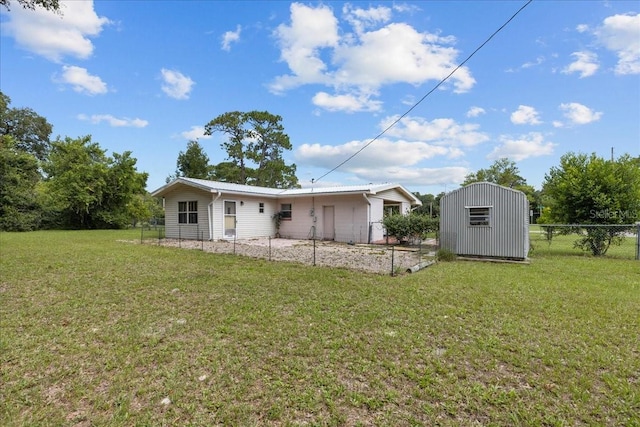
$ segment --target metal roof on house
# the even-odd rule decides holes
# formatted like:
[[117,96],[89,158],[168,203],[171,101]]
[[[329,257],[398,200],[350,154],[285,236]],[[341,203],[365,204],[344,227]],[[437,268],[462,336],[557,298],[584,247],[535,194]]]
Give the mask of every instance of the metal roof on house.
[[198,188],[205,191],[230,193],[237,194],[247,194],[263,196],[271,198],[286,197],[297,197],[304,196],[358,193],[365,193],[374,195],[387,190],[396,189],[401,192],[412,201],[412,205],[422,205],[421,201],[412,193],[402,186],[398,184],[369,184],[346,186],[318,187],[312,188],[277,189],[265,187],[254,186],[199,179],[192,178],[180,177],[152,192],[151,195],[155,197],[163,196],[165,194],[175,186],[180,184]]

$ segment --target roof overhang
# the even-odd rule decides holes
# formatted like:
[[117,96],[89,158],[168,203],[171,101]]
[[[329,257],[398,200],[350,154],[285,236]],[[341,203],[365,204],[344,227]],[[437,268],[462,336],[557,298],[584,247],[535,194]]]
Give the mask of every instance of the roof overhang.
[[374,196],[386,191],[393,189],[398,191],[402,194],[411,202],[411,206],[422,206],[421,202],[415,195],[399,184],[369,184],[365,185],[306,188],[286,189],[276,189],[222,182],[180,177],[161,187],[151,193],[152,197],[163,197],[168,193],[181,186],[185,186],[212,193],[222,193],[230,195],[235,195],[254,196],[274,199],[287,197],[288,198],[293,198],[319,196],[329,196],[352,195],[366,194],[368,196]]

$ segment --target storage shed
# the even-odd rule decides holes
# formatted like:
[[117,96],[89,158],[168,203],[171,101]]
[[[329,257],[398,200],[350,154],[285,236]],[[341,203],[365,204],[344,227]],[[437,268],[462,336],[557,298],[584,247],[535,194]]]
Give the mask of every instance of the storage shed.
[[529,247],[529,205],[527,197],[523,192],[488,182],[472,183],[442,196],[440,203],[440,247],[451,251],[460,256],[482,257],[523,260],[527,258]]

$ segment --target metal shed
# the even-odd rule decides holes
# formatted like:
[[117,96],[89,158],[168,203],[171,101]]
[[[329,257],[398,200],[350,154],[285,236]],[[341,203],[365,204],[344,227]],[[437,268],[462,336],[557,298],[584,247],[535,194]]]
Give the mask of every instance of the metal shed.
[[523,192],[488,182],[472,183],[442,196],[440,203],[440,247],[451,251],[461,256],[486,257],[523,260],[527,258],[529,247],[529,205],[527,197]]

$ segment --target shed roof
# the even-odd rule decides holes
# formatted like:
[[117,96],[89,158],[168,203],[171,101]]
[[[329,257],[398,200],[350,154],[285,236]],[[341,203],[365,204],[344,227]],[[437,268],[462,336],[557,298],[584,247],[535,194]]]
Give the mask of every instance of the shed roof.
[[484,181],[486,182],[475,182],[459,188],[448,193],[443,196],[444,197],[451,195],[458,192],[469,191],[473,191],[473,187],[486,187],[491,186],[499,188],[503,190],[518,193],[525,194],[521,191],[508,187],[503,186],[493,183]]
[[310,188],[278,189],[207,180],[191,178],[180,177],[161,187],[152,192],[151,195],[155,197],[160,197],[165,195],[169,191],[180,185],[184,185],[210,192],[223,192],[228,194],[247,195],[255,195],[269,198],[298,197],[320,195],[364,194],[371,195],[379,194],[385,191],[394,189],[400,192],[411,201],[412,206],[418,206],[422,205],[421,201],[412,193],[400,184],[367,184],[347,186],[318,187]]

